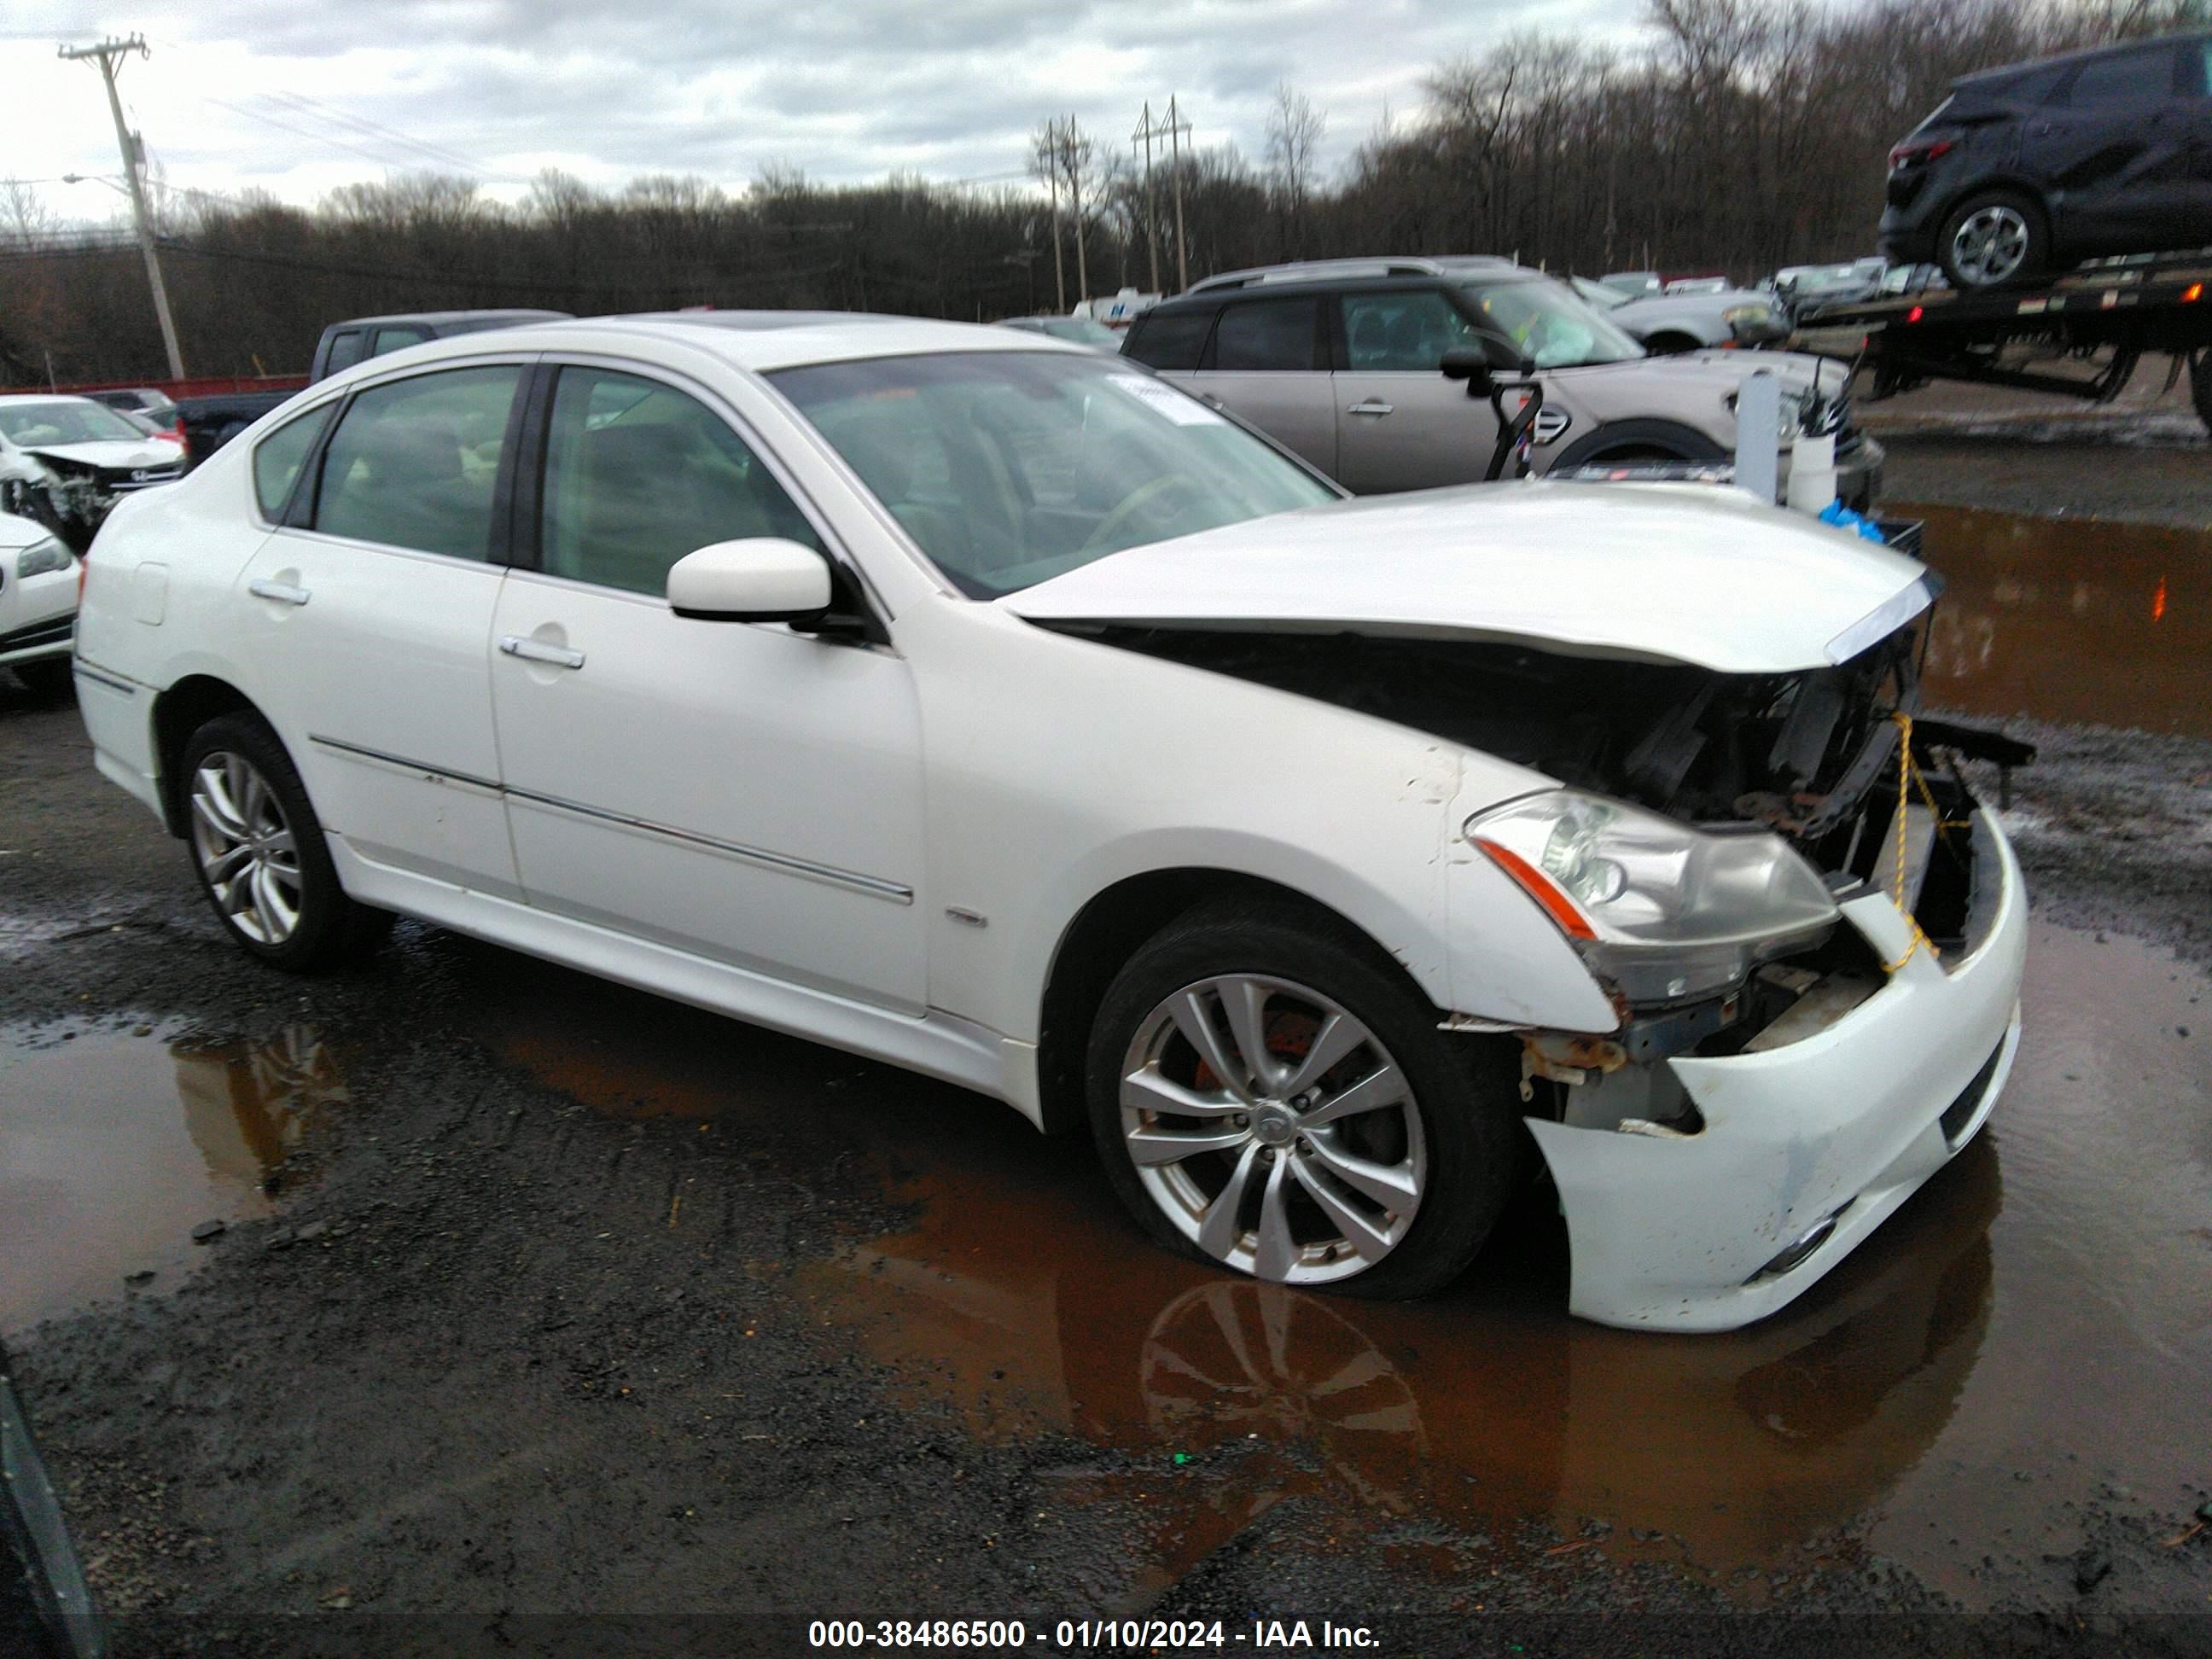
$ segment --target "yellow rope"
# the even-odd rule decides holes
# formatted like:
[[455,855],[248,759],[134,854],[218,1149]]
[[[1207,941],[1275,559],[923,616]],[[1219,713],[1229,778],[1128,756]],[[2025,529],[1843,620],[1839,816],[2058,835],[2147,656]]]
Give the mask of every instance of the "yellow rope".
[[1932,957],[1940,957],[1940,950],[1926,935],[1906,904],[1908,796],[1912,784],[1917,781],[1923,798],[1927,801],[1940,833],[1944,818],[1927,782],[1911,757],[1912,721],[1909,714],[1899,710],[1892,715],[1900,730],[1893,902],[1912,935],[1905,952],[1893,962],[1884,963],[1885,972],[1893,974],[1905,966],[1923,945]]

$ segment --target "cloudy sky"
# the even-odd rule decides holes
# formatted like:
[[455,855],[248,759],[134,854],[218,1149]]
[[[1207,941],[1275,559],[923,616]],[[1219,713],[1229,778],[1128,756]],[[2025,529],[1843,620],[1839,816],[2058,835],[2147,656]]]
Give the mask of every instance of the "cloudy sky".
[[[698,173],[736,190],[772,162],[829,183],[873,179],[897,168],[986,185],[1023,168],[1029,135],[1047,116],[1071,112],[1097,137],[1127,149],[1142,103],[1176,94],[1201,148],[1231,141],[1259,157],[1270,89],[1287,79],[1327,114],[1322,161],[1336,165],[1389,112],[1409,113],[1428,68],[1520,28],[1574,29],[1634,43],[1641,0],[686,0],[624,7],[610,0],[353,0],[314,5],[256,0],[140,0],[139,9],[80,0],[0,0],[0,83],[11,90],[4,175],[49,182],[67,173],[116,175],[119,162],[95,67],[58,61],[54,47],[137,30],[153,50],[122,73],[126,112],[173,184],[221,193],[254,185],[304,204],[338,184],[420,167],[466,173],[509,199],[548,166],[610,185],[646,172]],[[99,184],[40,183],[46,204],[72,219],[103,220],[121,200]]]

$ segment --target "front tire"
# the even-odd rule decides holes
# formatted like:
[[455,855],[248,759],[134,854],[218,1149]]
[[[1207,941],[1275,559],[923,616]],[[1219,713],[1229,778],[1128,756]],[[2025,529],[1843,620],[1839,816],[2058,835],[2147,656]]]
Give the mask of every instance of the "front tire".
[[1958,204],[1943,220],[1937,239],[1938,260],[1951,286],[1963,292],[2033,278],[2044,271],[2050,259],[2050,233],[2042,210],[2027,198],[2013,191],[1994,191],[1978,193]]
[[187,841],[200,881],[225,931],[248,953],[289,972],[312,972],[360,955],[380,941],[392,918],[356,903],[343,892],[319,822],[283,744],[264,723],[251,714],[232,714],[210,721],[196,732],[183,750],[182,772]]
[[1375,1297],[1412,1297],[1440,1290],[1466,1270],[1504,1207],[1519,1156],[1510,1059],[1501,1050],[1437,1031],[1436,1012],[1369,943],[1329,918],[1288,904],[1208,905],[1171,924],[1133,956],[1102,1000],[1089,1047],[1086,1084],[1092,1130],[1113,1188],[1149,1234],[1170,1249],[1261,1279]]

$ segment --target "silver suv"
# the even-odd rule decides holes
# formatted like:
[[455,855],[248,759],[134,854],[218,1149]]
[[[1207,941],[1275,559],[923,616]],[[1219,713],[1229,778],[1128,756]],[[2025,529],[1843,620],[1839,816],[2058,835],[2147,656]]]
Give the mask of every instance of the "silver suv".
[[[1505,339],[1536,364],[1545,395],[1530,454],[1537,473],[1635,461],[1720,462],[1735,454],[1736,392],[1752,371],[1767,368],[1782,380],[1784,433],[1789,434],[1809,398],[1843,399],[1850,374],[1845,364],[1797,354],[1710,350],[1655,356],[1561,283],[1498,258],[1348,259],[1261,268],[1216,276],[1143,314],[1127,332],[1123,353],[1255,424],[1357,493],[1383,493],[1480,481],[1492,455],[1498,425],[1491,404],[1439,373],[1443,353],[1488,335]],[[1879,498],[1882,451],[1852,425],[1847,409],[1837,443],[1838,493],[1847,506],[1866,512]],[[1787,482],[1787,435],[1780,465]]]

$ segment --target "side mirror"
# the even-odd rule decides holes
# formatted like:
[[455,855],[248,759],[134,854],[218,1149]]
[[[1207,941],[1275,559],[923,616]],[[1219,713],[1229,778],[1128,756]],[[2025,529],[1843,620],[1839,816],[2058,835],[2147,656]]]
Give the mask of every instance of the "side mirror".
[[666,584],[667,602],[678,616],[700,620],[734,622],[804,622],[820,617],[832,604],[832,585],[829,564],[821,553],[793,541],[773,537],[726,541],[700,548],[679,559],[669,570]]
[[1528,376],[1537,369],[1534,361],[1521,355],[1517,346],[1500,337],[1486,334],[1477,336],[1477,344],[1449,349],[1441,358],[1440,370],[1448,380],[1468,381],[1469,396],[1487,395],[1492,389],[1493,375],[1503,373]]

